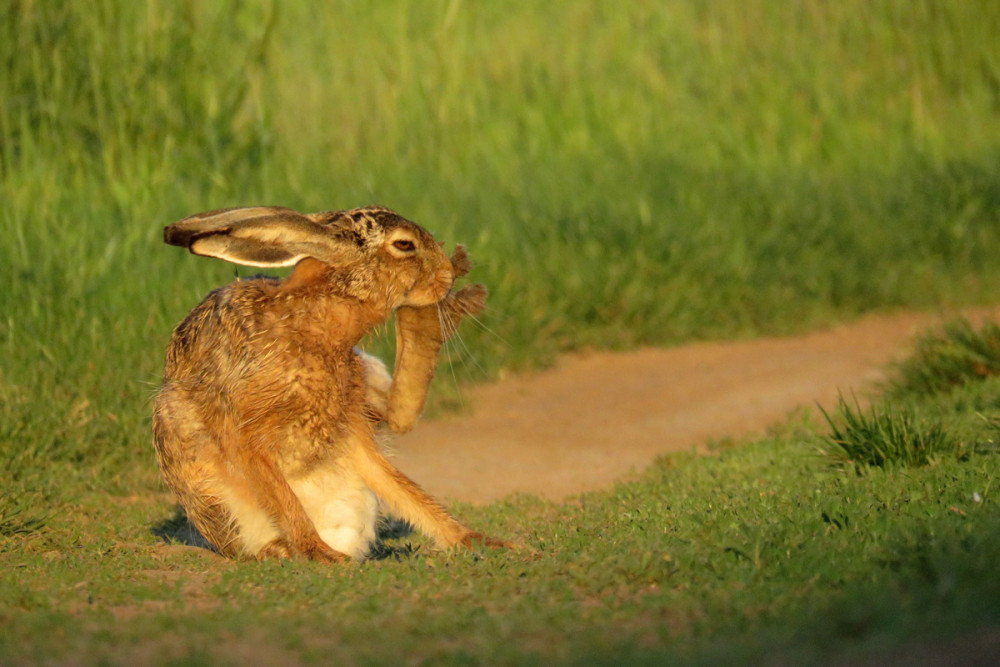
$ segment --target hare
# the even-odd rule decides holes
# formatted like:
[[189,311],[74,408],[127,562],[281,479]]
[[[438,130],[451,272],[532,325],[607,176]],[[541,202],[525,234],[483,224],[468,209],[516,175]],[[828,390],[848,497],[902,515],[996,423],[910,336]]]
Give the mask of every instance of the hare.
[[[365,558],[373,542],[380,503],[446,548],[481,543],[496,547],[507,545],[466,528],[385,458],[375,439],[376,423],[384,421],[395,431],[409,430],[421,412],[440,347],[463,316],[481,311],[487,291],[479,284],[452,291],[455,279],[466,274],[471,266],[461,245],[448,257],[427,231],[388,209],[377,207],[309,214],[278,207],[247,207],[210,211],[185,218],[165,228],[164,241],[202,255],[256,267],[295,266],[286,280],[264,277],[240,280],[211,292],[174,330],[167,352],[163,384],[154,402],[153,439],[163,477],[203,537],[221,554],[235,558],[301,557],[326,562]],[[395,312],[397,316],[396,376],[392,378],[380,360],[354,349],[363,336]]]

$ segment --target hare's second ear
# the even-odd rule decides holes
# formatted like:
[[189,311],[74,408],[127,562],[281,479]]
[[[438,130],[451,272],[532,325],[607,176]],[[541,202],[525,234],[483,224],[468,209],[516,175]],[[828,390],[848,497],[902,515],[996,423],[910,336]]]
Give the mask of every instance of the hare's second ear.
[[263,267],[291,266],[307,256],[331,264],[341,264],[349,260],[352,243],[342,237],[343,233],[339,230],[318,224],[309,217],[290,209],[278,207],[244,207],[218,210],[197,214],[176,222],[164,229],[165,243],[188,248],[194,254],[213,257],[248,266]]

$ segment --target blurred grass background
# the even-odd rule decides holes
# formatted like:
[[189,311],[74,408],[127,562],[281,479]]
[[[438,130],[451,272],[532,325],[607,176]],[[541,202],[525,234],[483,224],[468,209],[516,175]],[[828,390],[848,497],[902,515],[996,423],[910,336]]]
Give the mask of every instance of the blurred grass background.
[[278,204],[310,211],[382,203],[423,224],[443,240],[466,243],[479,266],[471,276],[493,290],[483,329],[464,329],[466,351],[445,376],[488,378],[503,368],[543,363],[560,351],[790,332],[874,310],[997,302],[1000,291],[1000,6],[992,2],[902,0],[780,3],[767,0],[465,3],[458,0],[352,2],[52,2],[0,0],[0,386],[0,475],[9,490],[0,512],[12,517],[41,497],[67,497],[92,487],[126,492],[157,483],[148,440],[148,415],[170,330],[208,290],[233,278],[233,266],[193,257],[160,243],[162,225],[196,211],[232,205]]

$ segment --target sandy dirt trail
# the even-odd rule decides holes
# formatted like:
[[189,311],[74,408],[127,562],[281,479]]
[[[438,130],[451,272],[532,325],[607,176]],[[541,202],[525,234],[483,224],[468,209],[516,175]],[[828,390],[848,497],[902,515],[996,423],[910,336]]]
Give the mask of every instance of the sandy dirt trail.
[[463,414],[419,422],[414,431],[389,442],[395,464],[436,497],[483,504],[520,491],[555,500],[604,487],[648,466],[659,454],[703,448],[712,439],[759,434],[797,408],[817,404],[832,407],[839,393],[863,395],[884,378],[888,365],[911,350],[915,336],[951,317],[964,316],[975,322],[1000,316],[1000,308],[938,314],[877,315],[803,336],[687,345],[622,353],[596,353],[565,357],[552,369],[474,388],[465,395],[470,409]]

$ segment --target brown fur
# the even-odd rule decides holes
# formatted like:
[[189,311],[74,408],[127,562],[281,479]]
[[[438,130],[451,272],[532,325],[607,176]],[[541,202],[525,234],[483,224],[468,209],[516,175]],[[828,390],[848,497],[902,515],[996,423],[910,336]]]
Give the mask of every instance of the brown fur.
[[480,312],[485,304],[486,290],[480,285],[471,285],[443,300],[438,308],[427,308],[401,307],[396,313],[396,353],[395,376],[389,399],[389,410],[386,421],[394,431],[402,433],[410,430],[424,407],[428,388],[437,366],[439,349],[456,332],[458,323],[464,316]]
[[[468,260],[460,249],[449,259],[426,231],[386,209],[374,208],[303,216],[287,209],[232,209],[193,216],[167,228],[165,238],[200,252],[242,263],[267,266],[296,261],[294,272],[284,281],[266,278],[239,281],[210,293],[175,329],[167,354],[163,385],[156,400],[153,423],[154,444],[165,480],[203,536],[223,554],[235,557],[302,557],[329,562],[348,558],[325,542],[303,503],[316,503],[299,496],[292,486],[358,480],[393,511],[445,547],[485,540],[463,526],[384,457],[374,439],[371,415],[386,415],[396,430],[408,429],[421,411],[440,345],[453,330],[440,324],[439,304],[453,320],[481,309],[486,291],[479,285],[450,292],[454,279],[468,270]],[[398,366],[386,406],[373,406],[367,400],[365,366],[354,349],[361,337],[400,308]]]

